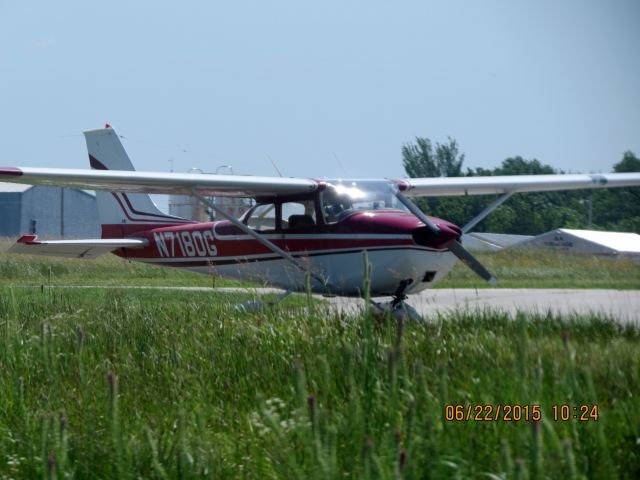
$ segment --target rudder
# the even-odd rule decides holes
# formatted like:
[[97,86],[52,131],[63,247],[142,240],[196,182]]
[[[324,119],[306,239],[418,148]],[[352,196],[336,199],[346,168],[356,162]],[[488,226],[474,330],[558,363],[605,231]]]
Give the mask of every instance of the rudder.
[[[102,238],[119,238],[143,230],[193,222],[182,218],[168,215],[159,210],[149,195],[117,192],[106,192],[96,191],[96,195],[99,217],[102,228]],[[91,168],[102,170],[114,170],[131,171],[135,170],[117,134],[108,124],[104,129],[92,130],[84,132]]]

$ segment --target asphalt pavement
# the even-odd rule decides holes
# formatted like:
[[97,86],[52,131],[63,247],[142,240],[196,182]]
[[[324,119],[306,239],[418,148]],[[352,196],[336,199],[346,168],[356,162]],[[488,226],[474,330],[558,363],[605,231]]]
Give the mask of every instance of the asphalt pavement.
[[[596,313],[605,315],[623,324],[632,323],[640,326],[640,290],[582,289],[501,289],[438,289],[426,290],[418,294],[410,295],[407,301],[413,307],[427,320],[456,310],[476,311],[488,309],[502,311],[514,316],[519,311],[529,313],[548,313],[567,315]],[[153,286],[127,286],[126,289],[148,289],[194,291],[236,292],[251,293],[256,295],[267,294],[282,294],[282,290],[271,288],[228,288]],[[341,311],[354,312],[363,308],[364,300],[357,298],[315,296]],[[57,287],[52,288],[97,288],[94,286],[71,286]],[[373,299],[377,301],[388,301],[389,297]],[[99,287],[103,288],[124,288],[122,287]]]
[[[546,289],[502,289],[440,289],[426,290],[418,294],[409,296],[408,303],[412,306],[426,319],[445,313],[460,309],[470,311],[489,309],[503,311],[513,315],[519,311],[530,313],[550,313],[563,315],[596,313],[606,315],[622,323],[640,323],[640,290]],[[334,297],[327,299],[338,308],[349,311],[363,306],[364,302],[360,299]]]

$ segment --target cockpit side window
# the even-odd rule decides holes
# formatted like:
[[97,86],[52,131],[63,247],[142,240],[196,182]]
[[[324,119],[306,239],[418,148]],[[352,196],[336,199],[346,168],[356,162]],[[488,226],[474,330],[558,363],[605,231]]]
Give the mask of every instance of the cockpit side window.
[[325,225],[335,223],[343,219],[353,208],[351,200],[347,195],[339,194],[333,190],[328,190],[321,192],[321,207]]
[[277,212],[275,203],[258,204],[253,210],[248,213],[248,217],[246,223],[252,229],[261,232],[275,230],[276,226],[276,214]]

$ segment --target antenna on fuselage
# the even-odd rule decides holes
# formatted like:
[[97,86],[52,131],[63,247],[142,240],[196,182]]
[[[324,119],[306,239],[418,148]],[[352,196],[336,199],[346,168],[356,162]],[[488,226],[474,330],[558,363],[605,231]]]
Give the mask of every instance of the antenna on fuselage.
[[283,176],[281,172],[274,161],[271,156],[267,154],[267,156],[274,168],[280,177],[284,177]]
[[332,153],[339,166],[342,171],[343,174],[347,179],[349,176],[347,172],[339,158],[335,152],[336,151],[332,152]]

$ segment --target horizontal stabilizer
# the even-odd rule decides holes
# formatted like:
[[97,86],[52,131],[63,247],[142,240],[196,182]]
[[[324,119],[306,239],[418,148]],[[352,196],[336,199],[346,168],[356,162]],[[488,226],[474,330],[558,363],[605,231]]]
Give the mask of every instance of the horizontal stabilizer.
[[70,258],[79,258],[92,259],[109,252],[122,248],[144,248],[149,242],[145,239],[132,238],[122,239],[92,239],[70,240],[40,241],[36,235],[22,235],[17,241],[7,252],[14,253],[65,257]]

